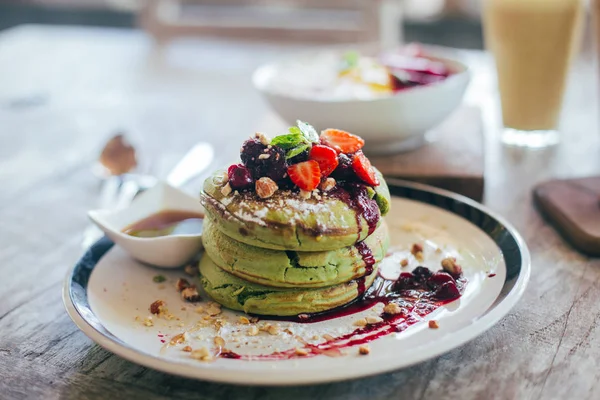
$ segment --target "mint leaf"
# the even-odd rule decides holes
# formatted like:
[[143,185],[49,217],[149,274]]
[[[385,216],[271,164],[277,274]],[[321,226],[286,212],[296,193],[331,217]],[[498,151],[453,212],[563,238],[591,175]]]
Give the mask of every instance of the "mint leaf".
[[296,156],[309,149],[311,145],[307,144],[302,144],[288,151],[286,155],[286,159],[290,159]]
[[302,131],[299,127],[293,126],[288,129],[291,134],[295,134],[304,135]]
[[[298,120],[296,120],[299,129],[303,135],[309,142],[318,143],[319,141],[319,136],[313,126],[305,122]],[[290,128],[290,132],[291,130],[293,128]]]
[[[306,138],[302,135],[301,131],[292,133],[281,135],[276,137],[271,140],[271,145],[280,147],[281,148],[287,150],[294,148],[302,144],[306,144],[307,142]],[[299,128],[295,128],[299,130]]]

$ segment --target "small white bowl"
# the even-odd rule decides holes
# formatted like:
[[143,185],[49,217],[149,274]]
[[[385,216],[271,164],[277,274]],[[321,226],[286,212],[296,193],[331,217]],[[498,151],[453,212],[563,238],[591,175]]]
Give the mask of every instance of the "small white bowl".
[[287,123],[294,125],[297,119],[309,122],[319,130],[330,128],[342,129],[361,136],[366,140],[365,151],[372,153],[391,153],[413,149],[425,143],[425,134],[439,124],[459,106],[470,79],[468,67],[464,64],[455,60],[427,55],[426,58],[442,62],[452,71],[452,75],[439,82],[407,89],[388,96],[369,99],[323,99],[302,97],[276,90],[274,83],[292,63],[311,64],[309,60],[340,52],[332,50],[325,53],[309,53],[261,66],[253,73],[253,84],[264,96],[270,105]]
[[175,235],[151,238],[140,238],[122,233],[123,229],[135,222],[163,210],[175,210],[188,211],[204,214],[204,209],[196,198],[163,182],[159,182],[153,187],[147,190],[134,199],[132,203],[126,208],[117,210],[93,210],[88,212],[89,218],[114,242],[136,259],[145,263],[160,267],[171,268],[180,267],[193,258],[202,248],[202,234]]

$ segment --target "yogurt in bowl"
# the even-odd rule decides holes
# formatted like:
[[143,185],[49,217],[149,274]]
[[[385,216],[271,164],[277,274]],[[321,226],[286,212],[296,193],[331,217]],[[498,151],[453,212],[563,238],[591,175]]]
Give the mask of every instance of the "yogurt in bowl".
[[390,52],[375,56],[368,56],[357,53],[330,50],[303,54],[295,57],[261,66],[253,73],[254,86],[263,94],[270,105],[286,122],[291,123],[298,118],[312,121],[320,130],[335,126],[364,137],[369,144],[364,150],[371,153],[387,153],[409,150],[419,146],[425,142],[425,134],[444,120],[460,103],[469,81],[469,69],[460,62],[423,53]]

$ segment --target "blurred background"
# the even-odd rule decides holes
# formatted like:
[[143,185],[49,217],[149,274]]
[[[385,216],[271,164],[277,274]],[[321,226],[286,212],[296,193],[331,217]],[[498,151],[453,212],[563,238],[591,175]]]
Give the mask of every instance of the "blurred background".
[[[482,42],[479,0],[236,0],[0,0],[0,30],[26,23],[101,26],[129,28],[142,25],[160,40],[174,36],[204,33],[245,35],[249,27],[266,26],[275,29],[275,23],[289,29],[295,25],[301,30],[313,30],[311,39],[330,41],[353,41],[352,30],[363,24],[366,32],[362,32],[368,40],[370,34],[377,36],[383,29],[387,36],[408,42],[412,41],[472,49],[482,49]],[[260,35],[256,30],[252,29],[252,34]],[[292,32],[290,35],[305,38]]]

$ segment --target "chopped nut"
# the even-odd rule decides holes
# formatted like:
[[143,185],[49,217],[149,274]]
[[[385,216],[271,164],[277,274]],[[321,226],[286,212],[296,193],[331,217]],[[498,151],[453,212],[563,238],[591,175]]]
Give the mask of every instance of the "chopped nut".
[[317,335],[313,335],[311,339],[314,340],[318,340],[319,338],[319,336]]
[[384,313],[394,315],[403,313],[402,312],[402,308],[396,303],[389,303],[384,307],[383,311]]
[[413,243],[411,250],[411,255],[412,253],[415,257],[420,251],[422,254],[423,250],[423,246],[421,244],[415,243],[414,245]]
[[204,361],[208,361],[212,359],[212,357],[209,351],[206,347],[202,347],[202,348],[195,350],[194,349],[191,353],[191,357],[198,360]]
[[308,351],[306,349],[300,348],[296,347],[298,348],[295,348],[295,354],[298,356],[306,356],[308,355]]
[[148,327],[154,326],[153,321],[151,316],[144,318],[143,324]]
[[404,258],[406,259],[402,259],[400,262],[401,267],[405,267],[407,266],[409,262],[408,259]]
[[263,145],[267,146],[270,144],[270,140],[267,136],[260,132],[256,132],[255,134],[255,138],[259,140]]
[[414,255],[415,257],[419,262],[423,262],[424,260],[423,252],[418,252]]
[[184,267],[184,271],[187,275],[191,276],[195,276],[199,273],[197,265],[193,264],[189,264]]
[[462,273],[462,267],[456,262],[456,258],[452,257],[446,257],[448,258],[444,258],[441,262],[441,265],[443,269],[451,274],[456,275],[458,275]]
[[360,345],[358,351],[360,355],[368,355],[370,352],[370,347],[367,345]]
[[214,344],[217,346],[221,346],[222,348],[225,344],[225,340],[222,337],[218,336],[217,335],[214,339]]
[[250,336],[256,336],[259,332],[259,330],[257,326],[253,325],[248,329],[247,334]]
[[188,345],[188,346],[183,347],[182,350],[182,351],[187,352],[192,352],[192,347]]
[[299,192],[299,196],[303,199],[307,200],[308,199],[311,197],[311,192],[309,191],[300,190]]
[[430,320],[428,324],[429,328],[434,329],[438,329],[439,327],[439,325],[436,320]]
[[328,334],[324,334],[323,337],[325,340],[329,341],[333,341],[334,339],[334,337]]
[[201,298],[195,286],[191,286],[187,288],[186,288],[181,291],[181,295],[184,300],[190,302],[197,302],[201,300]]
[[259,322],[259,318],[257,317],[250,317],[250,321],[251,323],[255,323]]
[[440,248],[436,248],[435,252],[436,254],[440,254],[442,253],[442,249]]
[[283,330],[285,331],[284,332],[290,335],[293,335],[294,334],[293,330],[289,329],[291,328],[287,328]]
[[384,321],[383,320],[381,317],[375,316],[367,316],[365,319],[367,323],[367,324],[371,325],[372,324],[376,324]]
[[258,156],[259,157],[257,158],[262,160],[270,158],[270,154],[261,154]]
[[243,316],[240,316],[239,318],[239,322],[243,324],[249,324],[250,322],[250,321],[247,317]]
[[178,292],[182,292],[185,289],[191,286],[189,282],[187,280],[183,278],[179,278],[176,283],[175,286]]
[[266,330],[267,330],[268,333],[272,335],[278,335],[281,331],[281,330],[279,325],[269,325]]
[[256,191],[259,197],[263,198],[268,198],[272,196],[278,189],[277,184],[270,178],[266,177],[262,177],[256,181],[255,186]]
[[210,316],[215,316],[221,313],[222,311],[220,305],[212,303],[206,311],[206,313]]
[[197,313],[201,314],[204,310],[204,307],[202,306],[197,306],[194,311]]
[[187,338],[185,333],[181,333],[174,336],[173,337],[170,341],[169,344],[171,345],[175,345],[183,343]]
[[221,189],[221,194],[226,197],[230,195],[232,191],[232,188],[229,182],[227,182]]
[[355,326],[363,327],[367,325],[367,322],[365,318],[360,319],[356,320],[353,324]]
[[328,177],[321,182],[319,187],[322,191],[327,192],[334,188],[336,184],[336,180],[334,178]]
[[161,300],[156,300],[150,305],[149,309],[151,313],[157,315],[164,311],[166,303],[165,301]]

